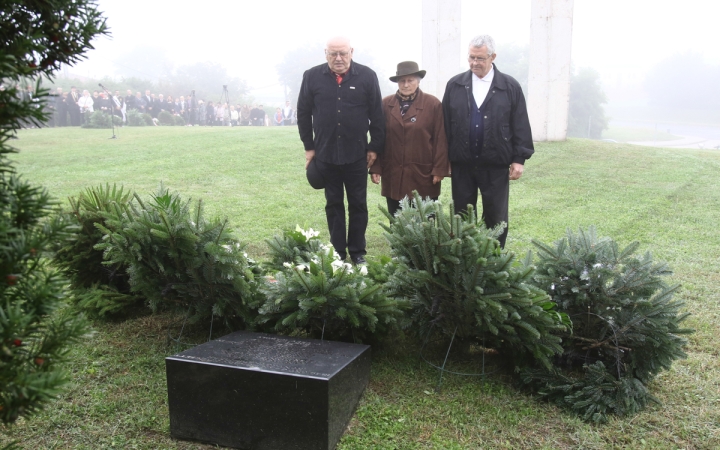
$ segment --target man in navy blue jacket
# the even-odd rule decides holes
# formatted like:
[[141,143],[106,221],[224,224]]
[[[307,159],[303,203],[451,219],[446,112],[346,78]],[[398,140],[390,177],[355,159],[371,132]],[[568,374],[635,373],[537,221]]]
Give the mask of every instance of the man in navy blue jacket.
[[[297,105],[297,119],[300,137],[305,148],[306,168],[312,160],[325,180],[326,213],[331,243],[343,261],[349,252],[353,264],[365,263],[366,246],[365,233],[368,221],[367,199],[367,171],[384,147],[385,131],[385,121],[382,110],[382,100],[377,77],[374,71],[367,67],[352,61],[353,50],[348,39],[337,37],[328,41],[325,53],[327,62],[309,69],[304,73]],[[347,194],[349,216],[347,234],[345,216],[344,193]],[[367,137],[369,131],[370,143]]]
[[[507,225],[508,219],[509,181],[522,177],[525,161],[535,153],[524,95],[518,82],[510,76],[500,72],[493,63],[496,57],[494,40],[489,36],[483,35],[473,38],[468,49],[469,70],[450,79],[442,101],[452,177],[452,194],[456,214],[466,212],[468,203],[476,208],[479,189],[482,201],[482,217],[487,227],[491,228],[503,222]],[[507,226],[498,238],[503,248],[505,244],[508,230]]]

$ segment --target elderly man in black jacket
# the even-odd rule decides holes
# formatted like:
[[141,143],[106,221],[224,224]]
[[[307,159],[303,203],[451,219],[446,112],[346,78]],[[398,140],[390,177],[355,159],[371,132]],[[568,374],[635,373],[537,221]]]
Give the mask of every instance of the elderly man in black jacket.
[[[508,223],[509,180],[518,180],[523,172],[525,160],[530,158],[534,151],[525,99],[519,84],[515,79],[500,72],[493,63],[496,57],[494,40],[490,36],[482,35],[472,39],[469,46],[468,58],[470,69],[450,79],[442,101],[452,176],[452,193],[456,213],[465,212],[469,204],[476,208],[478,189],[482,198],[482,217],[487,227],[491,228],[503,222]],[[504,248],[508,231],[507,226],[498,239]]]
[[[385,121],[382,110],[382,102],[377,75],[372,69],[352,61],[353,50],[347,38],[337,37],[328,41],[325,53],[327,62],[309,69],[304,73],[297,105],[297,120],[300,136],[305,149],[306,169],[312,160],[325,181],[326,213],[331,242],[341,259],[345,259],[348,252],[353,264],[364,264],[366,251],[365,233],[368,221],[367,199],[367,171],[384,147]],[[344,190],[347,195],[349,219],[346,238]],[[369,131],[370,137],[369,144],[367,137]]]

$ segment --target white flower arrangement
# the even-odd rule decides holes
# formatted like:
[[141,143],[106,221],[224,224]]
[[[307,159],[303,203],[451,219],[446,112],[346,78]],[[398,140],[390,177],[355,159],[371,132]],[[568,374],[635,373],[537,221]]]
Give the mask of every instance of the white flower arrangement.
[[296,231],[301,233],[304,237],[305,236],[306,240],[309,240],[315,237],[319,236],[319,231],[316,231],[311,228],[307,230],[305,230],[298,225],[296,225]]
[[335,259],[331,264],[334,273],[338,270],[343,266],[343,262],[338,259]]

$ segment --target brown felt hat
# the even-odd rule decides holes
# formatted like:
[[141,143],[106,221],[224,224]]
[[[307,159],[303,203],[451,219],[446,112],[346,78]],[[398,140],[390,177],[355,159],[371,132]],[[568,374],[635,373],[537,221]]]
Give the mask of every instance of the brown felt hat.
[[405,61],[398,64],[397,67],[396,76],[388,78],[393,82],[397,82],[401,77],[411,75],[417,75],[421,78],[424,78],[426,71],[424,70],[419,70],[419,67],[417,63],[413,61]]

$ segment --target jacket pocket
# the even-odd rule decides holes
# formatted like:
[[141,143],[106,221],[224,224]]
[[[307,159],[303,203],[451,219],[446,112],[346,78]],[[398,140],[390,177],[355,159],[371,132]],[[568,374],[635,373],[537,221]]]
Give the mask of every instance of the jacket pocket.
[[356,106],[365,106],[367,101],[366,97],[367,97],[362,86],[348,86],[348,90],[344,92],[344,98],[345,102],[349,105]]
[[511,140],[512,136],[509,123],[501,126],[501,132],[502,138],[505,142],[509,142]]

